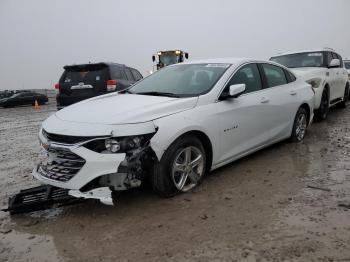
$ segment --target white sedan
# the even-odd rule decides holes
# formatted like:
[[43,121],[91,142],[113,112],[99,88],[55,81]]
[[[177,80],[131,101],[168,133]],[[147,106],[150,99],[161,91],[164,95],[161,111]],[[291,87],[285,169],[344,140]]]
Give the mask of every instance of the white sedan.
[[39,135],[41,144],[46,151],[48,161],[40,164],[33,170],[34,177],[47,184],[68,189],[71,195],[79,197],[97,198],[106,203],[111,201],[114,192],[140,186],[147,178],[157,193],[167,197],[190,190],[198,184],[206,173],[233,161],[286,138],[298,143],[303,140],[308,126],[313,118],[314,93],[310,85],[298,79],[287,68],[272,62],[257,61],[250,59],[213,59],[188,62],[169,66],[140,81],[126,91],[101,96],[80,102],[57,112],[43,122]]

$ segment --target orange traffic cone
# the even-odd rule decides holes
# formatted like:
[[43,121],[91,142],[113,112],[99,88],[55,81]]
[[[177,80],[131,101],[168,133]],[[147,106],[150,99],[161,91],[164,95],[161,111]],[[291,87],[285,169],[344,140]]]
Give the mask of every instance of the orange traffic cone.
[[37,100],[35,100],[34,109],[40,109],[40,106]]

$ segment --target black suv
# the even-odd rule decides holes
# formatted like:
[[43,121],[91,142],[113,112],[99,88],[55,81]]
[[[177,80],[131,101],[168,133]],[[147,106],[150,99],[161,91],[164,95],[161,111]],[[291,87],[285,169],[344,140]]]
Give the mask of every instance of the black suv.
[[101,62],[103,63],[94,63],[75,65],[70,65],[64,66],[65,71],[63,73],[59,81],[54,87],[59,90],[59,92],[56,97],[57,105],[57,109],[60,109],[64,107],[80,101],[86,99],[111,92],[123,90],[143,78],[139,71],[122,64]]

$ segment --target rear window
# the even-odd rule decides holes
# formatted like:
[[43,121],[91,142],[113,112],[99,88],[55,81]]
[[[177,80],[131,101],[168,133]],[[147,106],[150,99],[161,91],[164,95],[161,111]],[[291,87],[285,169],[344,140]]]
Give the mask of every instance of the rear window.
[[108,72],[107,67],[103,68],[85,67],[70,67],[72,68],[67,68],[63,76],[62,82],[65,83],[94,82],[105,81],[108,77]]
[[134,79],[131,72],[129,68],[125,68],[125,72],[128,80],[130,81],[134,81]]
[[131,69],[133,75],[135,80],[138,81],[141,79],[142,79],[142,75],[136,70],[135,69]]
[[122,71],[122,68],[116,67],[111,67],[110,74],[111,72],[111,79],[125,79],[125,77]]

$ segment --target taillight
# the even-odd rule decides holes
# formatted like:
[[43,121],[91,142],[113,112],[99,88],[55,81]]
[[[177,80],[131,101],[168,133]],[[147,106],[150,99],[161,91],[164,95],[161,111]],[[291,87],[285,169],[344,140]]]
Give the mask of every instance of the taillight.
[[107,80],[106,85],[107,83],[107,91],[115,91],[116,89],[117,84],[117,80]]
[[60,86],[59,83],[57,83],[54,85],[55,89],[59,90]]

